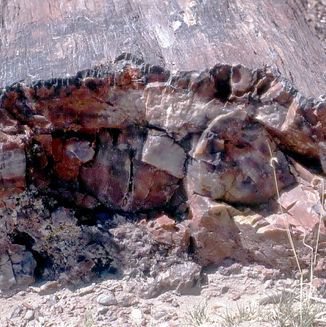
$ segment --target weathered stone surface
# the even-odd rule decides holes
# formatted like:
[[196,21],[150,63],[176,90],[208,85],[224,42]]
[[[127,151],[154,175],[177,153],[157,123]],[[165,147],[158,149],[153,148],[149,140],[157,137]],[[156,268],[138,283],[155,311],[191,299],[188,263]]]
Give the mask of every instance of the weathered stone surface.
[[[118,136],[107,132],[100,133],[100,144],[99,149],[94,162],[81,168],[81,181],[91,193],[102,203],[110,207],[119,208],[126,210],[138,210],[156,207],[164,205],[171,197],[177,186],[178,179],[165,172],[169,166],[167,165],[161,167],[156,163],[150,165],[138,159],[142,156],[141,149],[144,136],[141,131],[125,132],[120,133],[118,130]],[[146,153],[145,160],[149,161],[150,154]],[[171,166],[170,170],[176,168]],[[178,150],[183,151],[179,146]]]
[[186,158],[186,155],[182,147],[177,144],[173,139],[161,134],[157,133],[150,132],[147,137],[146,141],[143,148],[142,161],[168,173],[173,176],[180,178],[184,178],[184,166]]
[[33,257],[31,252],[26,251],[25,247],[17,244],[3,244],[5,240],[2,240],[2,247],[0,257],[0,290],[8,290],[14,287],[18,287],[28,285],[35,281],[34,274],[34,270],[36,267],[36,263]]
[[199,284],[201,280],[201,269],[199,265],[194,262],[187,261],[177,264],[171,267],[163,272],[159,272],[153,282],[143,287],[138,285],[138,293],[140,297],[145,298],[150,298],[155,297],[168,290],[175,290],[181,294],[184,294]]
[[217,264],[227,257],[232,257],[239,248],[239,239],[237,227],[232,217],[240,213],[237,210],[230,206],[224,203],[218,203],[213,201],[209,198],[197,195],[193,195],[188,202],[190,202],[191,218],[189,221],[189,226],[195,249],[195,253],[200,263],[205,266],[211,264]]
[[251,203],[263,202],[272,197],[276,191],[273,187],[274,177],[270,162],[271,156],[269,150],[270,145],[274,157],[277,158],[277,166],[276,170],[279,187],[282,188],[293,183],[294,179],[289,170],[289,166],[285,157],[276,147],[268,133],[259,125],[250,121],[245,111],[237,110],[231,113],[217,117],[210,123],[191,152],[192,159],[188,167],[187,185],[189,194],[196,193],[215,199],[232,202]]
[[[128,74],[128,65],[123,73],[116,72],[116,75],[111,76],[108,71],[103,78],[97,78],[83,77],[85,72],[81,72],[73,78],[47,80],[34,83],[29,87],[20,84],[12,86],[4,95],[2,101],[3,105],[10,113],[29,126],[42,133],[48,133],[54,130],[62,129],[76,131],[81,129],[86,130],[96,130],[100,128],[119,128],[127,127],[130,123],[139,124],[143,124],[145,117],[145,110],[143,101],[141,97],[142,91],[133,88],[139,88],[138,84],[127,83],[127,85],[117,85],[115,80],[124,74]],[[129,89],[128,95],[123,90],[124,87]],[[115,110],[117,106],[120,110]]]
[[123,206],[123,201],[127,195],[129,187],[130,173],[130,167],[131,165],[129,152],[121,150],[113,145],[113,140],[108,131],[100,134],[100,146],[95,159],[90,166],[82,167],[81,172],[81,180],[85,185],[86,189],[90,191],[94,195],[103,203],[109,206]]
[[235,97],[241,97],[253,90],[258,78],[258,73],[257,71],[253,71],[241,65],[232,66],[230,83],[232,94]]
[[[260,100],[262,105],[254,109],[254,119],[261,123],[273,134],[280,138],[282,143],[284,143],[288,149],[307,156],[318,157],[319,151],[318,140],[324,140],[325,136],[323,129],[325,122],[320,113],[320,107],[324,105],[321,101],[306,99],[286,81],[281,81],[273,79],[268,82],[269,86],[268,90],[260,95]],[[270,73],[262,79],[271,79]],[[257,89],[257,93],[260,93],[259,88],[261,87],[258,82]]]
[[[146,87],[144,93],[146,112],[146,118],[150,125],[163,129],[169,134],[179,141],[190,133],[196,133],[200,132],[206,128],[207,124],[219,114],[225,113],[228,109],[221,100],[215,97],[216,89],[213,76],[209,71],[204,71],[200,73],[193,72],[185,73],[177,73],[174,77],[170,77],[169,81],[164,83],[149,83]],[[228,80],[229,75],[227,73],[220,78]],[[229,70],[227,65],[227,72]]]
[[149,222],[143,221],[139,223],[145,226],[153,237],[156,242],[163,244],[168,245],[172,247],[178,251],[187,251],[189,247],[190,243],[190,231],[188,226],[184,223],[178,223],[174,220],[165,215],[163,215]]
[[325,92],[325,78],[326,64],[323,46],[306,23],[302,1],[288,0],[278,0],[271,2],[263,0],[250,1],[234,0],[230,1],[200,0],[188,1],[172,0],[168,2],[157,0],[122,0],[118,3],[113,0],[73,0],[63,5],[62,0],[46,0],[42,2],[15,0],[8,1],[2,0],[0,32],[1,37],[0,54],[0,88],[23,79],[42,79],[52,77],[62,77],[75,72],[113,59],[122,52],[141,53],[146,62],[157,65],[166,65],[168,69],[184,71],[200,70],[212,66],[217,62],[240,63],[250,68],[272,65],[281,71],[283,75],[292,80],[304,94],[318,96]]
[[168,174],[142,162],[135,161],[134,166],[133,187],[130,199],[130,203],[129,206],[131,210],[136,210],[141,208],[145,209],[158,208],[167,203],[170,199],[178,186],[178,179]]
[[89,142],[85,141],[81,141],[76,138],[72,138],[64,141],[59,138],[55,138],[52,142],[52,149],[54,164],[54,170],[58,177],[64,180],[69,181],[76,181],[78,177],[81,165],[90,161],[93,159],[95,153]]

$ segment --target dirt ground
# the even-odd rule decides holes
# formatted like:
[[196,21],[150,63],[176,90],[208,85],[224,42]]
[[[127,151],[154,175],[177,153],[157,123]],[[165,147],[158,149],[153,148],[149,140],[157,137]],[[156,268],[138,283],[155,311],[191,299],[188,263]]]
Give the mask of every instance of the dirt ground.
[[[0,327],[18,326],[33,327],[39,326],[76,327],[115,326],[120,327],[141,326],[166,327],[199,326],[213,327],[244,326],[249,322],[252,327],[257,319],[258,307],[270,302],[273,297],[285,289],[292,289],[296,283],[295,279],[285,278],[276,270],[257,265],[243,266],[237,263],[226,264],[216,269],[212,269],[204,272],[204,283],[188,290],[187,294],[181,294],[176,291],[168,291],[155,298],[148,299],[140,297],[132,286],[131,280],[127,278],[108,277],[93,284],[74,289],[62,288],[55,282],[48,282],[42,285],[34,286],[8,297],[3,293],[0,298],[1,316],[0,314]],[[258,321],[256,326],[278,326],[270,322]],[[150,281],[146,279],[141,279],[137,282],[143,286]],[[228,314],[234,315],[235,325],[231,324],[231,318],[227,318]]]

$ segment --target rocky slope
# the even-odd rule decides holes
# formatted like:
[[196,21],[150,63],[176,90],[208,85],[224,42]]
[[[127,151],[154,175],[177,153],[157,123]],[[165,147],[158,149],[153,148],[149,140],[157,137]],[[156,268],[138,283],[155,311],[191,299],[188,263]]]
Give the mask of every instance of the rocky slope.
[[[315,272],[323,277],[326,233],[323,222],[324,175],[326,167],[325,122],[326,100],[304,97],[276,71],[269,68],[252,70],[240,65],[218,64],[208,70],[173,73],[159,66],[148,65],[135,56],[124,54],[113,63],[80,72],[74,77],[35,81],[31,84],[16,83],[1,91],[0,110],[1,117],[0,182],[1,206],[0,289],[5,290],[28,285],[40,280],[59,280],[65,283],[77,283],[108,272],[116,273],[123,272],[159,279],[163,271],[179,277],[168,282],[166,289],[185,286],[180,271],[191,277],[187,286],[199,278],[200,267],[220,263],[227,257],[243,262],[254,261],[289,272],[296,264],[287,237],[286,227],[290,226],[302,266],[310,265],[310,250],[302,242],[303,238],[313,246],[317,231],[320,230],[318,264]],[[280,190],[279,206],[275,199]],[[149,290],[148,297],[157,295]]]

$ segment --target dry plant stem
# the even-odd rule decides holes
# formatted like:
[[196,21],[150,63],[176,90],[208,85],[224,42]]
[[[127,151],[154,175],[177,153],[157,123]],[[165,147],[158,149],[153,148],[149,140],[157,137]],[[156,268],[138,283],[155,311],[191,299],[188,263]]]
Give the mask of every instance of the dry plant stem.
[[[299,272],[300,276],[300,326],[302,326],[303,316],[302,318],[303,306],[303,273],[301,267],[296,250],[294,244],[290,229],[290,226],[287,215],[285,219],[286,225],[286,231],[289,242],[294,255]],[[278,161],[276,157],[274,157],[269,143],[267,140],[267,143],[270,155],[270,165],[272,168],[275,186],[277,194],[277,199],[280,209],[282,216],[285,217],[283,208],[282,207],[279,202],[280,196],[279,188],[277,179],[276,170],[274,163],[278,163]]]
[[[274,162],[278,163],[277,158],[273,157],[273,154],[269,143],[267,140],[267,143],[269,150],[271,158],[270,165],[272,168],[274,180],[275,185],[277,194],[277,199],[280,209],[281,213],[284,218],[284,211],[282,207],[279,202],[280,196],[280,195],[277,178],[276,171],[274,164]],[[296,262],[300,275],[302,275],[302,271],[297,254],[294,244],[290,229],[290,225],[287,216],[285,220],[286,222],[286,230],[287,234],[291,247],[292,251],[293,251]]]
[[310,299],[312,295],[312,290],[313,286],[312,284],[314,272],[314,251],[313,247],[309,245],[305,242],[306,238],[306,232],[304,232],[304,236],[303,241],[304,246],[308,248],[311,252],[310,263],[310,273],[309,286],[309,290],[308,299]]
[[321,226],[322,221],[324,214],[325,195],[325,183],[324,179],[320,178],[320,179],[317,180],[321,182],[321,197],[322,211],[319,216],[319,221],[317,235],[315,250],[314,255],[314,266],[316,265],[317,261],[317,256],[319,243]]

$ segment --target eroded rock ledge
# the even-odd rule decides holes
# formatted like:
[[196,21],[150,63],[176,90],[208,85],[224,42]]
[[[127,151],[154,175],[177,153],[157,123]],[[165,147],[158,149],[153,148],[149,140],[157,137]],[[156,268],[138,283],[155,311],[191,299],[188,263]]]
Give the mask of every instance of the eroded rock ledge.
[[[36,279],[64,278],[77,280],[90,277],[103,271],[131,268],[157,276],[158,261],[164,266],[180,264],[190,256],[201,265],[217,264],[226,258],[255,260],[287,271],[295,265],[286,237],[285,222],[290,221],[302,263],[307,263],[309,251],[300,243],[304,234],[312,240],[322,211],[320,189],[326,168],[326,100],[306,98],[276,72],[268,68],[251,70],[239,65],[220,64],[200,72],[170,72],[159,66],[151,66],[128,54],[124,54],[111,64],[80,72],[69,78],[37,81],[30,85],[17,83],[1,91],[0,110],[0,186],[1,206],[0,289],[33,283]],[[280,202],[286,213],[280,214],[275,199],[276,191],[271,159],[273,155],[278,188],[282,191]],[[326,233],[322,225],[319,250],[324,253]],[[156,251],[171,257],[167,260],[154,258]],[[320,258],[318,271],[322,273],[323,262]]]

